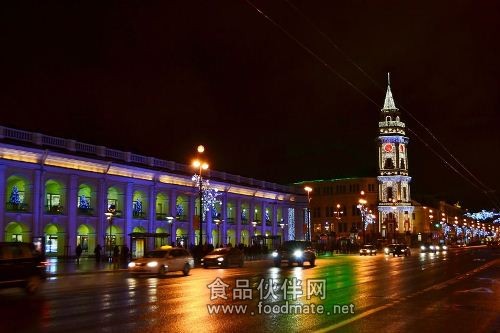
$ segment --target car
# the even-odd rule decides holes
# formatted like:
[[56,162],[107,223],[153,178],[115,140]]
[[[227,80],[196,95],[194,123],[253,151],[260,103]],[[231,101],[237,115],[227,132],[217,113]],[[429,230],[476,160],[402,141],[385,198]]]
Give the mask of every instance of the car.
[[444,244],[439,244],[435,245],[435,250],[437,251],[444,252],[448,251],[448,246]]
[[128,265],[128,271],[132,274],[154,274],[161,277],[170,272],[174,272],[181,271],[185,276],[189,275],[190,270],[194,267],[194,259],[188,251],[180,247],[167,247],[153,250],[146,253],[143,257],[130,262]]
[[397,244],[389,244],[388,246],[384,247],[384,253],[385,255],[389,255],[394,253],[394,250]]
[[34,294],[38,292],[43,283],[46,278],[46,269],[47,263],[44,255],[36,250],[34,244],[22,242],[0,242],[0,288],[22,287],[29,294]]
[[375,255],[377,254],[377,250],[375,246],[371,245],[364,245],[364,246],[360,248],[359,252],[360,256],[365,255]]
[[423,253],[436,253],[437,250],[435,245],[433,244],[422,244],[420,247],[420,252]]
[[394,247],[393,256],[409,256],[411,255],[411,251],[409,247],[404,244],[398,244]]
[[232,247],[226,247],[224,248],[218,248],[212,251],[206,255],[201,259],[201,264],[205,269],[211,266],[220,267],[228,267],[232,265],[236,265],[239,267],[243,267],[244,263],[244,256],[243,252],[236,248]]
[[280,248],[272,252],[272,256],[275,267],[280,267],[282,262],[287,262],[290,267],[295,263],[299,266],[303,266],[304,262],[309,262],[310,266],[315,266],[316,252],[309,241],[292,240],[284,242]]

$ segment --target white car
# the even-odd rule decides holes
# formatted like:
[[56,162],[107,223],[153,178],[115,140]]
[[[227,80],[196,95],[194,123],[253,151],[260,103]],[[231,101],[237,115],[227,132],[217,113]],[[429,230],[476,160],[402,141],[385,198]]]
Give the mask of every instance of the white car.
[[189,275],[190,270],[194,267],[194,260],[190,253],[183,248],[168,248],[164,249],[160,248],[146,253],[144,257],[134,260],[128,264],[128,269],[131,274],[154,274],[162,276],[169,272],[174,272],[181,271],[185,276]]

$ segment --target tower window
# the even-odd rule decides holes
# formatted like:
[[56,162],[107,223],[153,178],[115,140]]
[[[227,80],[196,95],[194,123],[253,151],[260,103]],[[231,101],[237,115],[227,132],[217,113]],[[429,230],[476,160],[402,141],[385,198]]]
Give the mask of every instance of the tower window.
[[386,122],[388,122],[392,121],[392,120],[391,116],[387,116],[386,118]]
[[388,201],[392,201],[393,197],[393,189],[392,187],[388,187],[387,190],[387,199]]
[[394,169],[394,164],[392,158],[387,158],[385,161],[384,165],[384,169]]
[[404,158],[401,158],[400,163],[400,168],[402,169],[406,169],[405,164]]
[[405,202],[407,199],[407,191],[406,187],[403,187],[403,198]]

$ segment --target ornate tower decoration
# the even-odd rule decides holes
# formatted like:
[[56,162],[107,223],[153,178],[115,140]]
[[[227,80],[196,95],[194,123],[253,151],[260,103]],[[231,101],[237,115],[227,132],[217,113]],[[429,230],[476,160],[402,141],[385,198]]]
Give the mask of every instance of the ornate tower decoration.
[[401,121],[399,109],[395,105],[390,86],[390,76],[388,72],[388,85],[384,105],[381,111],[379,126],[378,146],[379,154],[378,180],[379,186],[379,203],[378,207],[380,224],[379,231],[385,239],[391,239],[396,242],[402,237],[409,238],[412,231],[413,225],[411,218],[414,207],[411,205],[410,192],[410,185],[411,177],[408,176],[408,154],[407,147],[409,140],[405,135],[405,123]]

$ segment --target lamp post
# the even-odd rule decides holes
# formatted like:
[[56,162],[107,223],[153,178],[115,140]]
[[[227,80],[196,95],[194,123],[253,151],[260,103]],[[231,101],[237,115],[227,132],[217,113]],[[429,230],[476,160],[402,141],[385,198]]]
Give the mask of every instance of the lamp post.
[[340,233],[340,225],[342,217],[343,211],[340,210],[341,206],[342,205],[338,204],[336,206],[336,211],[335,211],[337,223],[337,229]]
[[172,233],[173,223],[174,217],[170,216],[166,217],[166,218],[170,228],[170,245],[173,245],[173,237]]
[[253,226],[253,239],[252,237],[253,243],[255,243],[256,231],[257,222],[256,221],[252,221],[251,223]]
[[311,241],[311,230],[310,211],[310,204],[311,200],[310,193],[312,190],[312,188],[308,186],[307,186],[303,188],[307,193],[308,199],[307,214],[306,233],[306,241]]
[[112,250],[113,252],[112,243],[112,228],[113,218],[116,211],[116,207],[114,205],[110,205],[105,215],[108,223],[109,229],[109,248],[108,261],[111,260],[112,256]]
[[[200,159],[195,159],[192,164],[195,168],[199,168],[198,179],[199,193],[199,197],[200,207],[199,211],[200,217],[199,215],[200,223],[200,235],[199,244],[201,247],[202,243],[202,238],[203,226],[202,228],[203,220],[203,193],[202,174],[202,170],[204,170],[208,169],[209,165],[205,162]],[[204,152],[204,146],[200,144],[197,148],[198,153],[200,154]],[[207,226],[207,237],[208,235],[208,224]]]
[[280,225],[279,223],[281,230],[281,244],[283,244],[284,240],[284,229],[285,223],[284,225],[283,221],[282,219]]
[[364,191],[361,191],[361,197],[358,201],[358,206],[357,206],[360,211],[361,215],[362,226],[363,236],[363,245],[365,245],[366,241],[366,237],[365,239],[366,233],[365,234],[366,224],[366,219],[367,209],[366,207],[367,201],[364,197],[365,193]]
[[217,227],[217,244],[215,245],[219,245],[218,247],[220,247],[220,225],[221,221],[222,220],[216,219],[214,221]]

